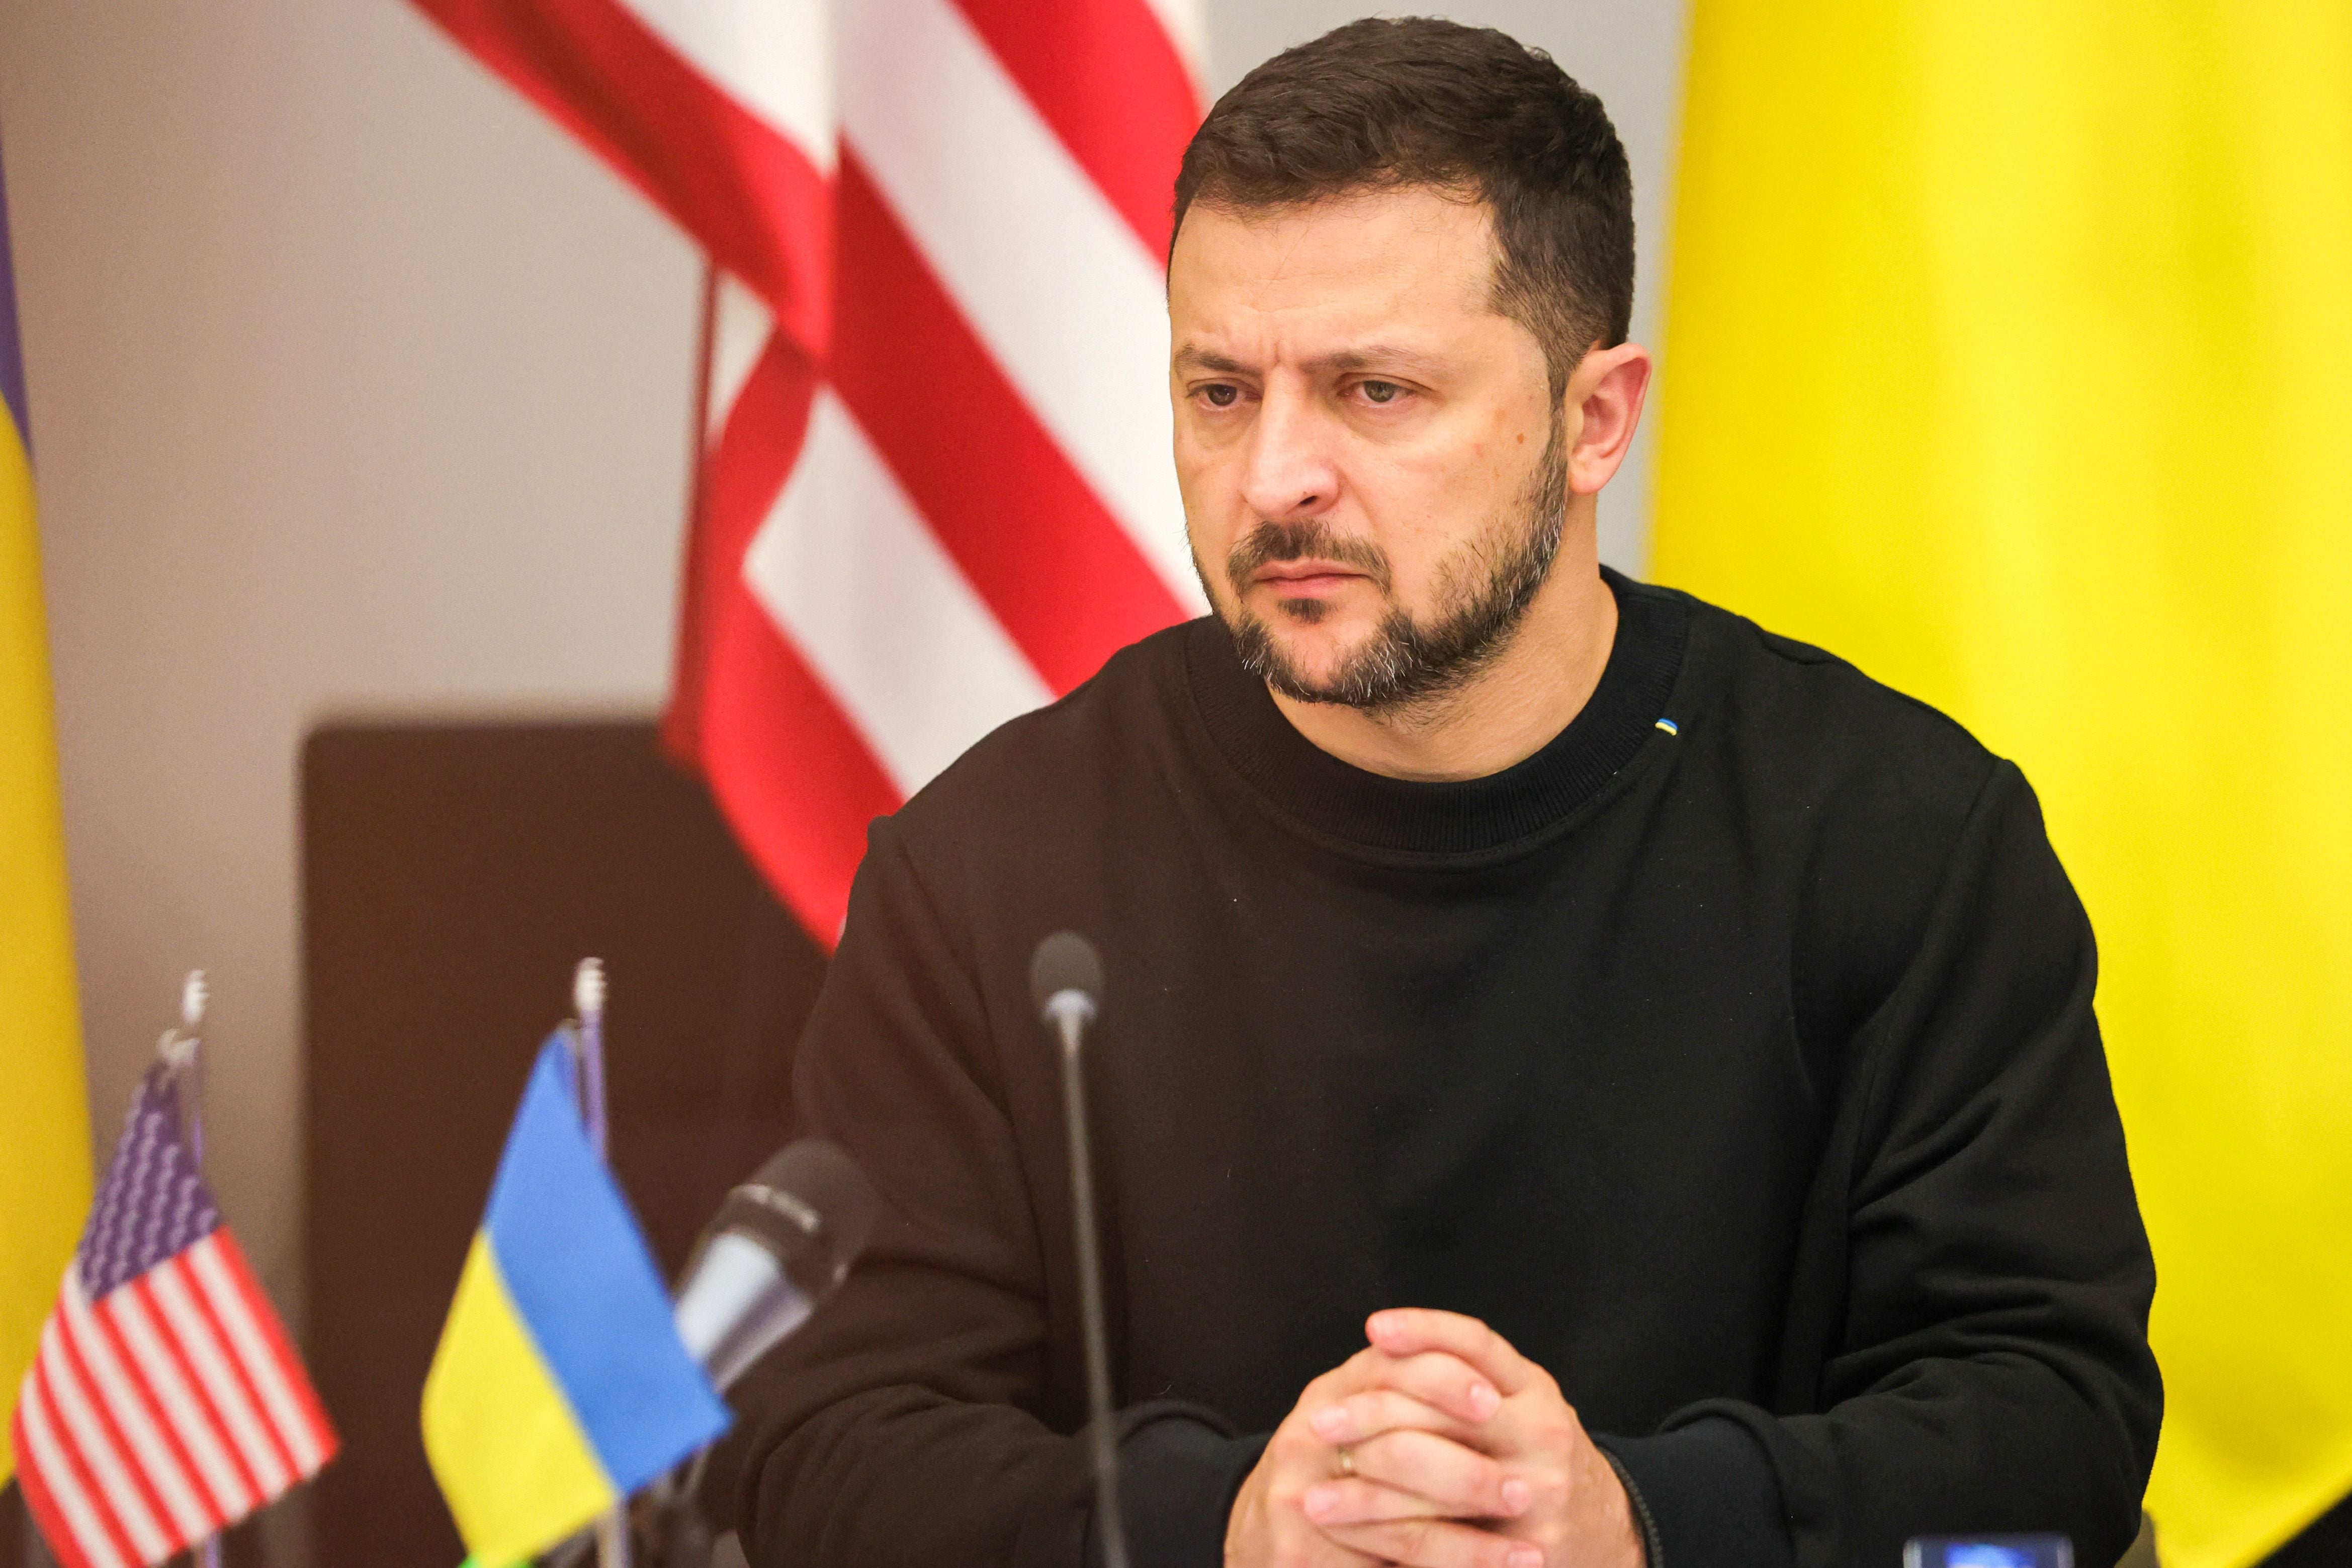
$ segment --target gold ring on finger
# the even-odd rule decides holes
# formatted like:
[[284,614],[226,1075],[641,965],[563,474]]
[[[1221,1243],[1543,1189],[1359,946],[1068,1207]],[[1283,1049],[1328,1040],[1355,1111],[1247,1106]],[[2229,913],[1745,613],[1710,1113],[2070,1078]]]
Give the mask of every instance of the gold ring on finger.
[[1339,1446],[1336,1451],[1337,1468],[1339,1475],[1346,1478],[1352,1478],[1357,1474],[1355,1461],[1351,1449],[1347,1445]]

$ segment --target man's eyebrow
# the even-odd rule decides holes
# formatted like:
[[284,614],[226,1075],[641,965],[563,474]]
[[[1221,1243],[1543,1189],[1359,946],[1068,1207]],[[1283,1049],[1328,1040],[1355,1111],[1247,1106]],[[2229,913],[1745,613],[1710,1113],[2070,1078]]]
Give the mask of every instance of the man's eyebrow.
[[1173,357],[1174,367],[1183,371],[1205,371],[1213,374],[1246,374],[1246,367],[1229,356],[1192,344],[1187,344],[1179,350]]
[[1339,350],[1307,363],[1309,369],[1340,373],[1383,369],[1405,371],[1431,371],[1444,363],[1440,356],[1400,346],[1377,342]]
[[[1342,349],[1305,363],[1309,370],[1344,374],[1367,370],[1388,369],[1408,372],[1434,370],[1444,363],[1440,356],[1395,345],[1374,343]],[[1179,371],[1195,371],[1223,374],[1249,374],[1249,367],[1225,354],[1189,343],[1177,351],[1172,363]]]

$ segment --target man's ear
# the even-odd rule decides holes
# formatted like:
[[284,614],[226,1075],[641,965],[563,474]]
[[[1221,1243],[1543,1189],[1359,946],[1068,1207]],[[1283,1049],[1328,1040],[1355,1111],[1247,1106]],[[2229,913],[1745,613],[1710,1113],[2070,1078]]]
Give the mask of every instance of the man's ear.
[[1572,374],[1562,397],[1567,441],[1567,484],[1571,494],[1595,494],[1614,476],[1631,447],[1654,368],[1651,357],[1643,346],[1629,342],[1608,348],[1596,346],[1588,352]]

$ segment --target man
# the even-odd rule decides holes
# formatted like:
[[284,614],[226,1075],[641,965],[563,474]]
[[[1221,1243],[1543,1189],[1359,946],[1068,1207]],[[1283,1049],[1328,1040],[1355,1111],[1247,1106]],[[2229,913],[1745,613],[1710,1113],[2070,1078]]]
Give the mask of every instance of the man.
[[[1035,942],[1065,926],[1093,937],[1109,976],[1089,1061],[1129,1534],[1138,1563],[1516,1568],[1890,1563],[1915,1532],[2063,1531],[2087,1564],[2111,1563],[2132,1537],[2161,1400],[2143,1328],[2154,1282],[2092,1012],[2093,941],[2021,776],[1939,715],[1726,613],[1599,569],[1593,503],[1632,441],[1651,367],[1626,335],[1633,256],[1626,161],[1598,101],[1502,34],[1415,21],[1356,23],[1264,65],[1218,103],[1186,154],[1170,275],[1176,460],[1195,555],[1217,614],[1126,649],[1080,691],[993,734],[873,835],[842,943],[797,1064],[798,1115],[857,1155],[896,1215],[840,1300],[761,1375],[740,1509],[755,1563],[1070,1565],[1090,1561],[1079,1328],[1055,1052],[1025,989]],[[1807,439],[1802,334],[1793,321],[1789,382],[1759,389]]]

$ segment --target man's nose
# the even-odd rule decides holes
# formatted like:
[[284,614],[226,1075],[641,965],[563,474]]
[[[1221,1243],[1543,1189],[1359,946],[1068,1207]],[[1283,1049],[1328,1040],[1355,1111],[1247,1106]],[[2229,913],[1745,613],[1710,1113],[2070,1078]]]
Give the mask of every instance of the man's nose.
[[1269,387],[1251,432],[1248,460],[1243,481],[1244,499],[1259,519],[1286,521],[1320,515],[1335,505],[1339,485],[1333,447],[1337,433],[1308,397]]

